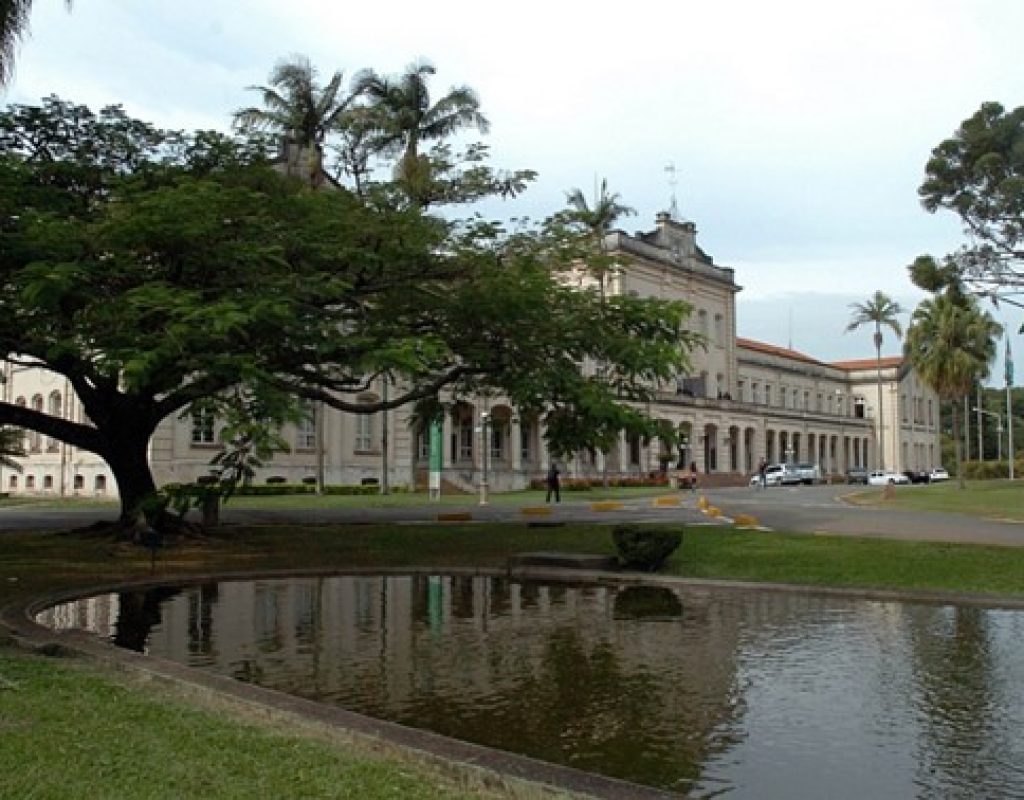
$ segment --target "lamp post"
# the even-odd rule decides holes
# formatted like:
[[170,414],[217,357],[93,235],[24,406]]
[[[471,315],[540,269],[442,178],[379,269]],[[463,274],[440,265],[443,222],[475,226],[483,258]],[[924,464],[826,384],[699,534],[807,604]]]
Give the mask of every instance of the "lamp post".
[[480,484],[480,492],[479,505],[483,506],[488,504],[488,471],[489,439],[488,430],[490,419],[490,413],[484,410],[480,415],[481,421],[480,429],[482,442],[482,450],[481,454],[482,462],[482,478]]
[[[1003,429],[1002,419],[1002,415],[998,413],[988,411],[979,407],[972,408],[979,416],[979,421],[982,415],[993,417],[997,420],[997,461],[1002,462],[1001,446]],[[979,424],[979,459],[984,461],[981,449],[981,433]]]

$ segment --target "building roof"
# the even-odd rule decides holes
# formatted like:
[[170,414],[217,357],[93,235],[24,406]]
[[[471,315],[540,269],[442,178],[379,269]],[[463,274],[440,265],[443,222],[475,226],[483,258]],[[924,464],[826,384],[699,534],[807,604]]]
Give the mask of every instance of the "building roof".
[[891,356],[889,357],[883,357],[879,360],[875,358],[862,359],[833,362],[832,366],[849,371],[865,369],[873,369],[877,366],[884,368],[901,367],[904,362],[903,356]]
[[737,346],[770,355],[775,355],[790,359],[822,366],[831,366],[823,362],[794,350],[773,345],[754,340],[741,337],[737,337],[736,342]]

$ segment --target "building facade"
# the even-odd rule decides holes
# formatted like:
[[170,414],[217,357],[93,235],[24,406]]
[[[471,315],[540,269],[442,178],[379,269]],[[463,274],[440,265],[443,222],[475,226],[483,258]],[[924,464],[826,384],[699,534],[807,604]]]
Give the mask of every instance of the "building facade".
[[[623,437],[607,454],[580,453],[560,466],[566,476],[640,475],[695,462],[699,471],[722,483],[744,482],[763,458],[770,462],[811,462],[825,474],[840,475],[852,467],[924,470],[940,466],[939,399],[901,358],[826,363],[790,349],[737,337],[737,296],[741,289],[731,268],[720,266],[697,245],[695,226],[660,213],[655,230],[631,235],[616,230],[607,235],[606,246],[617,262],[606,281],[606,292],[686,301],[692,305],[691,328],[704,336],[707,345],[692,352],[690,372],[659,388],[649,413],[672,424],[682,434],[679,447]],[[427,433],[413,421],[410,408],[360,416],[310,404],[306,421],[282,432],[291,452],[277,454],[256,476],[257,483],[272,477],[290,482],[319,479],[328,484],[380,483],[386,478],[388,486],[425,486],[430,448]],[[443,419],[443,486],[471,491],[483,481],[496,491],[521,488],[544,475],[551,459],[544,445],[543,419],[522,414],[502,398],[482,396],[453,406]],[[118,491],[108,466],[95,455],[27,431],[24,471],[0,470],[0,492],[106,496]],[[218,447],[218,420],[200,415],[164,419],[150,442],[150,459],[157,484],[191,481],[207,472]],[[83,410],[64,378],[40,369],[4,363],[1,399],[74,420],[84,420]],[[355,399],[372,404],[385,394],[387,387],[379,385]],[[594,279],[581,269],[566,278],[585,288]]]

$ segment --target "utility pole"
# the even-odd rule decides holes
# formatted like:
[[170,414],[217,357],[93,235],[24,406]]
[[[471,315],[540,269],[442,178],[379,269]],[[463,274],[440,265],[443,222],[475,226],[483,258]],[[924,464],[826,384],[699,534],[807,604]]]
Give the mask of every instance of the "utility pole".
[[1006,396],[1006,412],[1008,436],[1008,476],[1010,480],[1014,479],[1015,462],[1014,443],[1014,420],[1012,404],[1013,366],[1010,347],[1009,334],[1007,334],[1004,360]]
[[389,466],[389,422],[388,411],[386,407],[388,400],[388,387],[389,379],[386,373],[382,378],[382,396],[385,407],[382,413],[382,473],[380,485],[380,495],[389,495],[389,478],[388,474]]
[[977,430],[978,460],[982,462],[985,461],[985,455],[983,443],[983,412],[982,414],[983,402],[982,389],[980,381],[977,386],[976,423]]

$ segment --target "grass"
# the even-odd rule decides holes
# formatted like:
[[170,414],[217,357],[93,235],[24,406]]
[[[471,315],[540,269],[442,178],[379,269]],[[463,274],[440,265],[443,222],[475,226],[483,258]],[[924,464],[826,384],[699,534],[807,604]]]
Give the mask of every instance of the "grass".
[[272,725],[239,722],[186,704],[151,687],[145,692],[98,674],[81,664],[0,651],[0,796],[14,798],[222,798],[279,797],[433,799],[471,797],[425,766],[405,764],[339,747],[325,741],[293,735]]
[[960,489],[955,478],[950,481],[934,484],[906,487],[897,487],[891,500],[884,500],[881,489],[866,491],[853,496],[852,501],[864,505],[878,505],[895,509],[949,512],[985,518],[996,518],[1024,522],[1024,481],[995,480],[967,481],[965,489]]
[[[384,798],[459,797],[458,790],[425,767],[361,752],[358,748],[308,738],[268,725],[256,726],[222,713],[217,715],[94,672],[78,662],[38,658],[0,648],[0,797],[203,797],[286,796]],[[941,591],[1024,598],[1024,549],[751,531],[703,527],[685,530],[683,544],[663,572],[691,577],[861,588]],[[374,525],[227,527],[215,538],[161,552],[156,565],[156,575],[262,569],[420,566],[447,567],[505,567],[509,554],[536,549],[612,554],[610,526],[573,524],[538,528],[524,524],[467,524],[439,525]],[[49,591],[95,585],[150,574],[149,556],[140,548],[76,534],[8,533],[0,535],[0,605]],[[62,769],[63,764],[81,765],[81,770]]]

